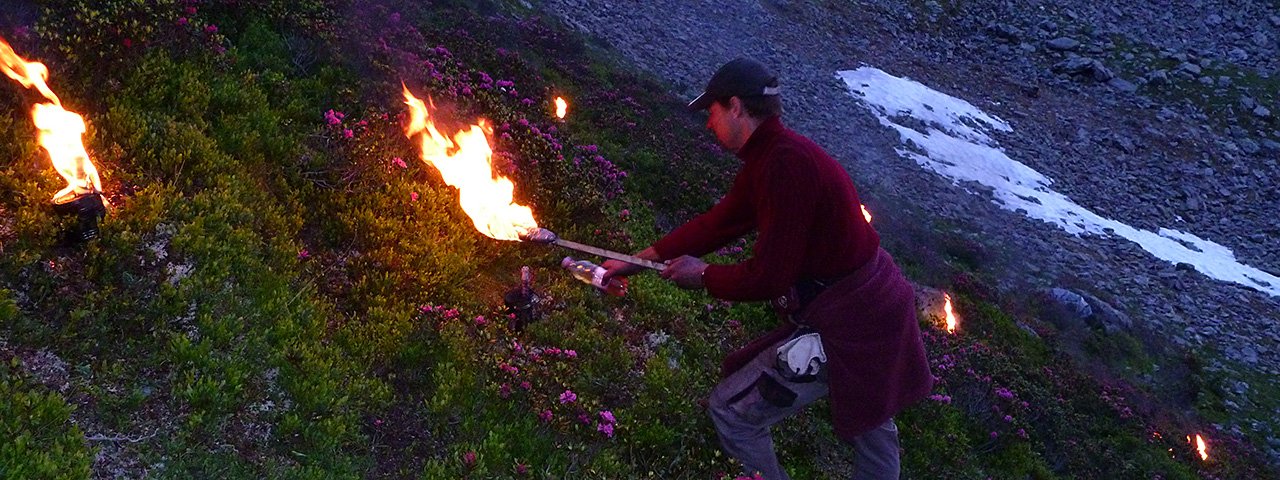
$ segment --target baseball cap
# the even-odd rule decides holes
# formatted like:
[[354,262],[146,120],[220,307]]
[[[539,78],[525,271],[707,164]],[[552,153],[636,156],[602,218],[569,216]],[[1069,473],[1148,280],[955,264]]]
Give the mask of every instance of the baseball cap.
[[735,96],[744,97],[776,95],[780,93],[777,77],[765,66],[757,61],[746,58],[738,58],[727,63],[718,69],[708,82],[703,93],[688,104],[687,108],[691,111],[697,111],[706,109],[716,100]]

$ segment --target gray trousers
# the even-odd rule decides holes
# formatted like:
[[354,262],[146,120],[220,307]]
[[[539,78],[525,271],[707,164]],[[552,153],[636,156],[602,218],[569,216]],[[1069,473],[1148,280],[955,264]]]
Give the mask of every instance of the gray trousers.
[[[806,383],[792,382],[781,376],[776,369],[776,345],[765,349],[748,364],[719,383],[712,391],[709,403],[710,413],[723,449],[726,453],[742,462],[747,473],[760,472],[765,480],[789,480],[779,463],[775,453],[771,433],[771,425],[800,410],[828,393],[828,386],[824,374],[817,380]],[[896,425],[891,418],[878,427],[857,437],[851,443],[854,459],[854,479],[899,479],[899,445]]]

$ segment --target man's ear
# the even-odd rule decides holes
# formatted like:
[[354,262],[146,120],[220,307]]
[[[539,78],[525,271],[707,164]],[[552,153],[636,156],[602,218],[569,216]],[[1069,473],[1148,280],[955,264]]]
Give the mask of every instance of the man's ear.
[[740,117],[746,111],[741,98],[737,96],[732,96],[734,97],[730,97],[730,111],[734,117]]

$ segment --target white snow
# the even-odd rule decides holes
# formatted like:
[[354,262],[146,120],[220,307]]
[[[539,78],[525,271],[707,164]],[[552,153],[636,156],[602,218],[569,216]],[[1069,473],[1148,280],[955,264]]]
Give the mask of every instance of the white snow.
[[1186,263],[1212,278],[1242,285],[1280,297],[1280,278],[1239,262],[1229,248],[1189,233],[1166,228],[1153,232],[1132,227],[1115,220],[1103,217],[1075,203],[1064,195],[1049,188],[1053,180],[1009,157],[987,133],[993,130],[1009,132],[1013,128],[1000,118],[987,114],[966,101],[941,93],[909,79],[896,77],[873,67],[865,66],[854,70],[840,71],[835,74],[877,117],[881,124],[896,130],[904,144],[897,152],[924,167],[947,178],[962,188],[972,182],[992,188],[995,202],[1002,207],[1053,224],[1074,235],[1116,235],[1134,242],[1157,258],[1173,263]]

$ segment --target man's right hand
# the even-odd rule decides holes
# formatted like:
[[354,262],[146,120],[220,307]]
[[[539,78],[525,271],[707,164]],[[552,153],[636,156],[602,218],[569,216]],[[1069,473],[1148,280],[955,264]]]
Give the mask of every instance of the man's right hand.
[[[607,285],[612,278],[617,277],[626,277],[642,271],[646,268],[641,266],[617,260],[606,260],[601,266],[606,270],[602,278],[602,283]],[[659,261],[659,257],[654,249],[650,247],[635,255],[643,259],[655,261]]]

